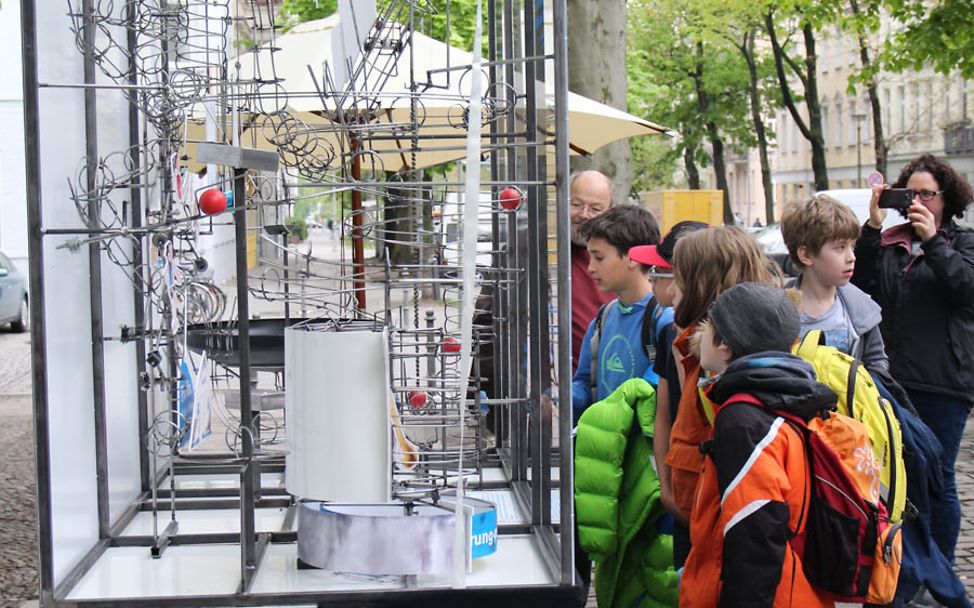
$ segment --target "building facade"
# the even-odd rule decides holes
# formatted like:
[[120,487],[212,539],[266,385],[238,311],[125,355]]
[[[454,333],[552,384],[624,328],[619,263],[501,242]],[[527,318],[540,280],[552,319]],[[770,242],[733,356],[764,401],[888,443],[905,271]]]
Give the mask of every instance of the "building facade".
[[[931,68],[894,74],[880,73],[878,83],[882,125],[888,150],[886,181],[892,182],[906,162],[925,152],[944,157],[965,177],[974,179],[974,130],[971,126],[972,110],[969,98],[974,91],[968,82],[955,75],[935,74]],[[854,93],[849,91],[849,79],[859,67],[859,54],[852,37],[846,34],[824,33],[818,42],[818,82],[830,189],[866,187],[866,178],[875,168],[873,117],[865,87],[859,85]],[[778,208],[792,200],[807,196],[814,190],[811,166],[811,148],[788,111],[781,108],[774,117],[776,144],[771,153],[776,204]],[[885,20],[877,38],[884,39],[890,35],[890,24]]]

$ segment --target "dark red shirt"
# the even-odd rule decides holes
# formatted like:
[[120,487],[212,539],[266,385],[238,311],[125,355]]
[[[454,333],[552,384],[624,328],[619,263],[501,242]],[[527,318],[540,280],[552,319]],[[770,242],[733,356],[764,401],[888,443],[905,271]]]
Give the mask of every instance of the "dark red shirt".
[[573,244],[571,251],[571,292],[572,314],[572,365],[573,375],[577,365],[582,341],[589,325],[596,315],[602,305],[614,299],[614,294],[601,292],[589,273],[588,268],[590,258],[587,249]]

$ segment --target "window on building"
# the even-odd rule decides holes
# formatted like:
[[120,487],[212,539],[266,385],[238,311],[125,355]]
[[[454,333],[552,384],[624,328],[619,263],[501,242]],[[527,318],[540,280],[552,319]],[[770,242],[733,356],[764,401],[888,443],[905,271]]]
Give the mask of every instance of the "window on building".
[[925,106],[924,111],[926,115],[926,121],[925,119],[926,129],[929,133],[933,128],[934,103],[933,90],[933,83],[932,79],[928,79],[925,84],[925,89],[924,102]]
[[778,145],[779,153],[784,153],[788,151],[788,137],[789,131],[786,116],[784,112],[779,113],[775,130],[776,136],[778,140]]
[[943,121],[944,125],[948,125],[953,122],[952,115],[953,115],[952,106],[952,91],[953,85],[952,81],[948,80],[944,83],[943,94],[944,103],[943,112]]
[[911,119],[909,126],[910,131],[915,131],[920,128],[920,85],[914,82],[910,82],[910,109],[913,110],[910,114]]
[[829,147],[831,143],[830,137],[829,118],[829,107],[823,104],[821,111],[822,140],[825,147]]
[[907,103],[905,91],[905,88],[902,84],[897,87],[898,124],[897,132],[902,133],[906,131],[907,111]]
[[964,80],[961,87],[962,91],[961,114],[959,118],[964,122],[968,121],[969,117],[968,111],[969,88],[969,84],[967,80]]
[[846,131],[843,118],[843,104],[841,98],[837,95],[835,99],[834,107],[835,113],[835,126],[833,140],[835,146],[842,146],[845,142],[845,135]]
[[891,131],[892,124],[891,123],[891,97],[889,88],[884,88],[882,92],[882,112],[881,116],[882,120],[882,126],[886,135],[888,135]]
[[790,147],[792,153],[797,153],[799,146],[799,140],[801,139],[801,135],[799,131],[797,123],[793,120],[789,120],[790,139],[791,149]]

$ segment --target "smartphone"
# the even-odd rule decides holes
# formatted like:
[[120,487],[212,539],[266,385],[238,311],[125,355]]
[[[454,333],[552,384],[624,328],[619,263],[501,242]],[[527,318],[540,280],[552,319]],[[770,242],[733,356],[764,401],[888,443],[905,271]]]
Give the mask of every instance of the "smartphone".
[[909,189],[897,188],[891,188],[883,191],[878,202],[879,208],[905,209],[911,206],[914,196],[913,191]]

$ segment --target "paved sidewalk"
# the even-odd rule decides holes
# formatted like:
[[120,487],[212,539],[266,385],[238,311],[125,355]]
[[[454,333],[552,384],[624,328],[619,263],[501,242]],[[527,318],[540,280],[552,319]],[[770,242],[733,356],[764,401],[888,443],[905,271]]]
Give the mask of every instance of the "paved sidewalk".
[[16,334],[3,327],[0,331],[0,445],[0,569],[0,606],[18,606],[21,602],[37,597],[34,463],[31,391],[31,371],[29,334]]

